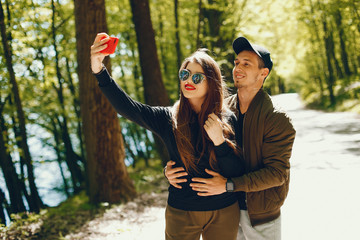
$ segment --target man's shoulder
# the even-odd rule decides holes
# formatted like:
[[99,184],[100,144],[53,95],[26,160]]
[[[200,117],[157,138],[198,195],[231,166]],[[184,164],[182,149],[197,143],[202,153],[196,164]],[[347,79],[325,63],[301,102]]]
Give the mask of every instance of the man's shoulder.
[[278,125],[283,127],[287,126],[291,128],[293,127],[291,118],[290,118],[285,109],[283,109],[280,105],[273,101],[271,95],[270,95],[264,91],[262,91],[261,94],[261,102],[262,100],[261,108],[260,112],[266,116],[267,121],[272,122],[273,125],[276,126]]

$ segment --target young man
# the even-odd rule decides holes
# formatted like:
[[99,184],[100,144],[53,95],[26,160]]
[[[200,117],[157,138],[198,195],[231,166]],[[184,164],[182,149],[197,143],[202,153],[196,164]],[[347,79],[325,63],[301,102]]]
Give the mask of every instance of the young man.
[[[263,84],[273,65],[269,52],[266,48],[250,43],[245,37],[238,37],[233,43],[233,48],[236,54],[233,71],[233,78],[237,93],[228,99],[229,106],[236,114],[238,118],[238,127],[240,131],[240,137],[237,137],[238,145],[242,147],[246,168],[243,176],[227,179],[212,171],[207,172],[214,177],[209,179],[199,178],[193,178],[191,185],[194,191],[198,191],[200,196],[210,196],[220,194],[227,191],[239,191],[240,218],[238,240],[265,240],[269,239],[276,240],[281,239],[281,228],[280,209],[287,195],[289,186],[290,163],[289,161],[295,136],[295,131],[290,120],[285,114],[274,107],[270,97],[263,89]],[[182,168],[170,168],[173,164],[169,161],[165,174],[171,184],[179,185],[183,180],[179,178],[183,173]]]

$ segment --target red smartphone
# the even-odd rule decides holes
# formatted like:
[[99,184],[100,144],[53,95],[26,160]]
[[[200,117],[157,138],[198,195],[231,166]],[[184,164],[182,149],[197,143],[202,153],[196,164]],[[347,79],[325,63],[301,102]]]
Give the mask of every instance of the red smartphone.
[[[100,51],[101,53],[108,54],[112,54],[114,53],[119,40],[118,38],[114,37],[108,37],[111,39],[105,44],[109,45],[104,50]],[[102,39],[101,37],[101,40],[105,38],[107,37],[103,37]]]

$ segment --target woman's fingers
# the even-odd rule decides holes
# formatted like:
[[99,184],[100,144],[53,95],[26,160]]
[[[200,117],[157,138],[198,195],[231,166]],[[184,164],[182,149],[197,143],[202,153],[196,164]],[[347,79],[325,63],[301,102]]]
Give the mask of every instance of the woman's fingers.
[[96,36],[92,46],[91,47],[91,52],[92,56],[96,56],[95,57],[101,54],[105,55],[106,56],[110,54],[104,54],[99,52],[107,48],[108,45],[106,43],[110,40],[108,35],[105,33],[98,33],[97,36]]
[[108,42],[109,35],[103,32],[101,33],[99,33],[97,34],[93,43],[93,45],[97,45],[95,44],[101,42],[101,41],[106,39]]

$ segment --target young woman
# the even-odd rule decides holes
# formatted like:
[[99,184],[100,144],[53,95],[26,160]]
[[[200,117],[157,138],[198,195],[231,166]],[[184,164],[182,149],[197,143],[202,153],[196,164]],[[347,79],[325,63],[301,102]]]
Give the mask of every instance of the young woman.
[[204,240],[221,239],[231,240],[236,238],[239,220],[239,208],[237,202],[237,197],[235,193],[229,192],[209,197],[200,196],[190,187],[191,179],[195,177],[210,178],[208,170],[218,172],[227,177],[239,176],[243,170],[242,165],[242,158],[238,156],[234,142],[235,134],[231,126],[235,125],[236,117],[224,107],[223,102],[225,89],[219,66],[205,51],[198,50],[189,57],[185,59],[179,71],[180,87],[180,99],[171,107],[152,107],[133,100],[121,89],[111,77],[102,63],[106,54],[99,52],[105,49],[108,35],[104,33],[98,33],[91,48],[91,68],[98,81],[100,88],[120,115],[150,130],[161,137],[165,144],[171,158],[175,163],[174,167],[183,167],[186,171],[185,182],[179,183],[180,189],[170,185],[169,189],[168,204],[166,208],[166,228],[165,232],[167,240],[198,240],[201,234]]

